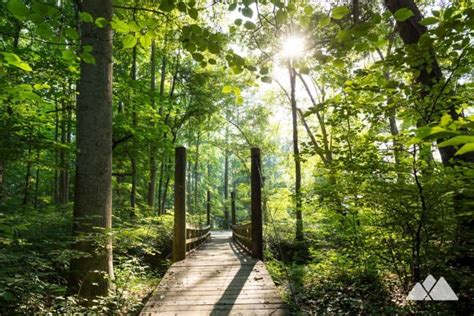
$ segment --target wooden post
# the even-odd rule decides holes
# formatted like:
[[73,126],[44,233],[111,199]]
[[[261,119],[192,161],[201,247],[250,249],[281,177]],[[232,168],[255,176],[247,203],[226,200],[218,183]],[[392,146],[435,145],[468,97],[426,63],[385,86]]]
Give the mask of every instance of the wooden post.
[[236,201],[235,200],[236,196],[235,191],[232,191],[231,194],[231,215],[232,225],[236,225],[236,209],[235,205]]
[[174,227],[173,250],[173,263],[185,259],[186,251],[186,147],[177,147],[175,150],[175,182],[174,213]]
[[207,225],[211,225],[211,220],[210,216],[211,210],[211,191],[208,190],[207,193]]
[[261,168],[260,148],[251,148],[251,199],[252,243],[252,254],[254,258],[258,259],[263,260],[263,240],[262,217],[261,190],[262,179]]

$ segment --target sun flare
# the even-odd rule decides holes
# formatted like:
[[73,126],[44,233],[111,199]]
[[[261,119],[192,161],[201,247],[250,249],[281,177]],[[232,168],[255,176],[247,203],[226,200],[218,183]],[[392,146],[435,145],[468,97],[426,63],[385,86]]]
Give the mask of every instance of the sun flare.
[[301,57],[303,54],[305,50],[305,41],[303,37],[294,35],[282,39],[281,45],[282,47],[282,55],[287,58],[294,58]]

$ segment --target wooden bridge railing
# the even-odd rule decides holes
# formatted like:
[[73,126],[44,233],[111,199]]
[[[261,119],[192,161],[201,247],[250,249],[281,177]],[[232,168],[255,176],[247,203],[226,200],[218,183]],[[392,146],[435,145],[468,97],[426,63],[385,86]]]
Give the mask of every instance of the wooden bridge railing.
[[241,225],[232,225],[232,235],[235,242],[237,243],[248,252],[252,255],[252,231],[251,222],[249,222],[249,223]]
[[198,247],[200,245],[209,237],[210,237],[210,231],[211,227],[212,226],[208,225],[201,227],[197,225],[186,224],[186,251],[188,252],[193,249]]
[[232,217],[233,221],[232,225],[233,237],[235,241],[251,254],[254,258],[263,260],[263,230],[261,193],[262,181],[261,167],[260,148],[252,148],[251,151],[251,222],[243,225],[236,225],[235,208],[235,194],[231,195],[232,199],[231,203],[232,205]]

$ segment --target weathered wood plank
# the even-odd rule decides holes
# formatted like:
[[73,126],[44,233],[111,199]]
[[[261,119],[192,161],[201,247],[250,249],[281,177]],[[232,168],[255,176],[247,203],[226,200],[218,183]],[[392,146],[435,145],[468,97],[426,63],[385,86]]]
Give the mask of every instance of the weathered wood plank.
[[196,251],[190,254],[185,260],[175,263],[168,271],[143,309],[141,315],[145,316],[160,315],[237,315],[241,316],[254,315],[288,315],[287,307],[283,303],[277,289],[263,263],[250,257],[238,246],[231,239],[230,232],[213,232],[209,241]]

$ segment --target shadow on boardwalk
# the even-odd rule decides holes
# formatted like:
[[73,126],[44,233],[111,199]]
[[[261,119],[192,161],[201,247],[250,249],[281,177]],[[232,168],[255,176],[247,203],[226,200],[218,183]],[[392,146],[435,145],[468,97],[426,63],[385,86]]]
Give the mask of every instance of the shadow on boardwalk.
[[220,316],[237,315],[241,316],[252,315],[288,315],[287,311],[270,276],[263,263],[248,256],[242,249],[232,242],[231,233],[225,230],[224,232],[213,232],[210,240],[200,248],[192,253],[184,260],[172,265],[143,309],[141,315],[146,316],[155,315],[166,316],[187,315],[191,316],[208,315]]

